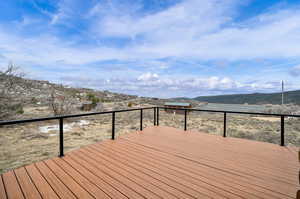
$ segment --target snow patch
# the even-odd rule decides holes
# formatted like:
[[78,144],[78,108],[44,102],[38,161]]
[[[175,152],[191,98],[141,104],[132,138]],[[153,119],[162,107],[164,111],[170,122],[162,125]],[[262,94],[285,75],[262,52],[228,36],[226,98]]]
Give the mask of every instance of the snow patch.
[[[86,120],[79,120],[81,121],[71,122],[73,123],[68,123],[64,124],[64,132],[69,132],[67,131],[73,130],[71,129],[75,127],[78,126],[76,127],[80,126],[78,127],[84,126],[89,124],[90,122]],[[47,126],[43,126],[39,127],[39,131],[42,133],[49,133],[51,131],[58,131],[59,129],[59,125],[45,125]],[[55,134],[50,134],[50,136],[55,136]]]

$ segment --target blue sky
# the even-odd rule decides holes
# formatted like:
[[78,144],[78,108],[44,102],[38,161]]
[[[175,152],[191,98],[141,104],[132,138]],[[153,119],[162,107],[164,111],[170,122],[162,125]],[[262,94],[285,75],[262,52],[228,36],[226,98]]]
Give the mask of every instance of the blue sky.
[[265,1],[259,0],[133,0],[10,0],[0,2],[0,69],[5,68],[10,61],[22,68],[28,78],[39,79],[79,87],[86,87],[145,96],[168,97],[209,95],[262,92],[275,92],[280,91],[280,81],[285,80],[287,90],[300,89],[300,2],[296,0],[271,0]]

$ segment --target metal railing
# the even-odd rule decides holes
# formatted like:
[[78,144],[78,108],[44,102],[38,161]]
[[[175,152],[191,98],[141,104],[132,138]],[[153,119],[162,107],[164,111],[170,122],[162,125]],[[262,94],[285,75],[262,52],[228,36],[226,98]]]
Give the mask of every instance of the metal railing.
[[[115,138],[115,119],[116,113],[134,111],[140,111],[140,129],[142,132],[143,128],[143,110],[154,109],[154,111],[156,107],[147,107],[143,108],[138,108],[132,109],[118,110],[102,112],[97,112],[80,114],[66,115],[57,116],[51,117],[47,117],[31,119],[20,120],[6,121],[0,121],[0,127],[7,125],[21,124],[28,123],[53,120],[58,120],[59,124],[59,155],[60,157],[64,156],[64,129],[63,127],[64,123],[64,119],[69,118],[81,117],[86,116],[101,115],[108,114],[112,114],[112,135],[111,139],[114,140]],[[155,124],[156,120],[154,118],[154,126]]]
[[187,111],[192,112],[190,111],[201,112],[206,112],[219,113],[223,113],[224,115],[224,117],[223,122],[224,120],[223,127],[223,137],[227,137],[227,114],[241,114],[256,115],[271,116],[276,117],[280,117],[280,121],[281,126],[280,131],[281,132],[280,135],[281,139],[280,144],[281,146],[285,146],[285,126],[284,128],[285,121],[285,117],[291,117],[300,118],[300,115],[284,114],[278,114],[266,113],[252,112],[248,112],[228,111],[215,110],[195,109],[180,108],[162,107],[155,107],[157,108],[157,112],[159,112],[159,109],[163,109],[166,110],[170,109],[171,110],[177,110],[184,111],[184,129],[186,132],[187,128]]
[[111,139],[114,140],[115,138],[115,121],[116,113],[134,111],[140,111],[140,131],[144,130],[143,129],[143,110],[153,109],[153,122],[154,126],[159,126],[159,113],[160,109],[168,110],[166,109],[175,110],[179,110],[184,111],[184,130],[186,131],[188,126],[187,125],[187,113],[192,111],[199,112],[205,112],[222,113],[224,114],[223,133],[223,137],[227,137],[226,127],[227,123],[227,114],[245,114],[256,115],[273,116],[281,118],[281,140],[280,145],[283,146],[285,145],[285,133],[284,129],[285,117],[293,117],[300,118],[300,115],[280,114],[263,113],[247,112],[227,111],[198,109],[182,108],[157,107],[146,107],[144,108],[138,108],[132,109],[118,110],[102,112],[97,112],[81,114],[66,115],[50,117],[39,118],[33,119],[18,120],[8,121],[0,121],[0,127],[6,125],[10,125],[26,123],[37,122],[41,121],[58,120],[59,122],[59,155],[60,157],[64,156],[64,129],[63,127],[64,123],[64,119],[69,118],[97,115],[112,114],[112,134]]

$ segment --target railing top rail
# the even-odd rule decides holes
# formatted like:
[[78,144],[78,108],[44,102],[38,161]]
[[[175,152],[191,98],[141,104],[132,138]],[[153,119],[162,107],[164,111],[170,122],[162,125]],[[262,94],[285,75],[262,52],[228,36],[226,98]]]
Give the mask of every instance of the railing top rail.
[[180,108],[164,107],[157,107],[160,108],[164,109],[181,110],[197,111],[202,112],[207,112],[224,113],[240,114],[244,114],[259,115],[271,116],[275,116],[282,117],[280,116],[289,117],[300,117],[300,115],[284,114],[277,114],[269,113],[253,112],[247,112],[233,111],[217,110],[202,109],[186,108]]
[[207,112],[222,113],[243,114],[260,115],[271,116],[282,117],[280,116],[289,117],[296,117],[300,118],[300,115],[284,114],[263,113],[259,112],[245,112],[235,111],[215,110],[204,109],[186,108],[180,108],[164,107],[159,106],[155,107],[148,107],[138,108],[128,109],[116,110],[100,112],[95,112],[79,114],[65,115],[38,118],[30,119],[19,120],[5,121],[0,121],[0,126],[7,125],[19,124],[24,123],[35,122],[52,120],[70,118],[80,117],[96,115],[109,114],[115,112],[115,113],[120,112],[127,112],[131,111],[144,110],[156,108],[166,109],[177,110],[185,110],[192,111]]
[[144,107],[142,108],[126,109],[109,111],[99,112],[95,112],[79,114],[66,115],[54,116],[50,117],[46,117],[30,119],[18,120],[4,121],[0,121],[0,126],[7,125],[19,124],[24,123],[35,122],[52,120],[70,118],[79,117],[96,115],[109,114],[115,112],[127,112],[132,111],[143,110],[152,109],[156,107]]

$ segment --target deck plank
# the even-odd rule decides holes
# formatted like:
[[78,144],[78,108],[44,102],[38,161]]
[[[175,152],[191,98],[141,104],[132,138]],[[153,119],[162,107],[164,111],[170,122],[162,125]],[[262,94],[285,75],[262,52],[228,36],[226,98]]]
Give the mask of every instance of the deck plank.
[[[215,185],[210,184],[202,180],[194,180],[191,176],[181,175],[180,174],[178,170],[173,170],[173,171],[169,169],[165,165],[161,165],[160,162],[155,162],[157,163],[153,164],[155,161],[153,157],[151,160],[144,161],[140,156],[137,160],[137,155],[129,157],[130,155],[126,152],[126,157],[122,156],[127,162],[131,162],[135,164],[130,166],[134,167],[134,165],[141,165],[146,168],[148,167],[149,169],[154,170],[160,174],[158,175],[165,176],[166,176],[172,179],[180,179],[180,182],[183,184],[189,185],[189,187],[194,187],[196,191],[197,190],[207,195],[212,196],[215,198],[221,197],[220,198],[228,197],[233,198],[243,198],[241,197],[246,196],[249,198],[256,198],[252,195],[247,195],[247,193],[243,192],[238,195],[237,196],[238,190],[232,191],[231,192],[225,189],[224,190],[224,186],[220,189],[221,188],[216,188]],[[101,152],[105,153],[105,149],[101,148]],[[116,152],[112,154],[113,156],[117,155],[117,152]],[[94,148],[93,150],[94,152],[98,149]],[[97,153],[97,155],[101,156],[101,155]],[[121,155],[120,157],[116,158],[120,159]],[[218,193],[222,195],[220,195],[216,194]],[[105,154],[108,155],[110,154]],[[190,183],[192,182],[193,184]]]
[[[111,185],[115,188],[120,192],[126,196],[130,198],[144,198],[144,197],[130,188],[131,183],[126,185],[122,183],[119,179],[115,179],[115,178],[100,170],[93,164],[91,164],[85,160],[85,159],[78,156],[73,156],[75,155],[70,156],[70,155],[68,156],[72,158],[71,159],[75,161],[81,165],[84,166],[84,165],[88,165],[88,170],[99,177],[100,175],[102,179]],[[87,168],[86,166],[85,168]]]
[[2,175],[0,175],[0,198],[3,199],[7,199],[7,197],[5,189],[2,178]]
[[[94,153],[102,159],[115,165],[118,167],[128,171],[137,176],[138,176],[146,181],[151,183],[159,187],[169,193],[173,194],[173,197],[184,198],[191,198],[191,196],[187,194],[185,194],[183,186],[172,186],[172,183],[168,183],[168,181],[165,181],[159,177],[154,173],[148,170],[143,169],[131,164],[127,162],[122,159],[114,159],[110,157],[112,156],[105,156],[105,154],[95,153],[94,149],[91,149],[90,152]],[[201,194],[201,197],[206,197],[206,196]],[[119,158],[118,156],[114,156],[115,158]],[[86,148],[87,151],[90,148]]]
[[59,199],[59,198],[55,192],[52,188],[44,178],[38,170],[34,165],[35,164],[33,164],[25,167],[26,170],[28,174],[39,191],[40,195],[41,193],[42,198],[47,199]]
[[76,197],[81,198],[91,199],[93,198],[90,194],[89,192],[88,192],[81,186],[69,175],[67,173],[51,160],[47,160],[43,162],[48,166],[48,167],[57,177],[65,186],[69,188],[70,191],[71,189],[73,193]]
[[93,165],[100,171],[123,183],[125,185],[129,187],[137,193],[139,193],[142,197],[149,198],[160,198],[156,194],[143,187],[134,181],[134,180],[127,178],[127,176],[124,176],[117,172],[115,172],[109,168],[99,164],[93,159],[89,157],[88,157],[81,151],[76,151],[76,156],[84,160],[90,164]]
[[[164,173],[171,173],[178,176],[183,179],[191,181],[195,181],[196,184],[199,184],[198,179],[193,179],[189,177],[193,173],[197,175],[196,178],[199,176],[205,176],[200,180],[204,180],[206,183],[210,183],[211,185],[215,185],[215,179],[219,179],[217,180],[226,184],[220,188],[223,188],[229,185],[236,189],[234,189],[235,194],[239,192],[243,196],[248,195],[248,197],[254,197],[253,195],[249,195],[249,191],[258,197],[262,195],[262,192],[259,192],[254,189],[248,190],[249,186],[244,184],[244,186],[238,185],[240,183],[232,184],[230,178],[227,178],[222,181],[222,175],[217,176],[213,176],[215,171],[211,172],[207,169],[200,172],[194,172],[197,171],[197,167],[192,168],[193,171],[190,170],[189,165],[192,163],[185,164],[182,168],[181,166],[181,171],[178,170],[180,167],[172,169],[173,171],[172,173],[169,168],[171,164],[162,163],[167,160],[161,159],[157,160],[153,157],[150,156],[144,152],[140,154],[129,154],[132,153],[124,148],[120,148],[120,151],[124,152],[124,154],[120,154],[121,152],[116,152],[112,154],[107,152],[105,148],[99,148],[99,152],[103,153],[108,156],[116,156],[117,160],[122,156],[123,160],[126,153],[126,157],[125,162],[136,163],[132,165],[133,167],[140,162],[142,162],[149,165],[149,161],[154,164],[150,166],[158,169],[162,171],[161,175],[164,175]],[[176,166],[180,165],[182,160],[177,161],[170,159],[169,163],[170,162]],[[277,198],[273,195],[265,194],[265,198]],[[182,170],[189,172],[187,176],[180,174],[180,171],[182,174]],[[211,188],[212,189],[218,192],[222,192],[219,189]],[[206,193],[211,189],[207,186]],[[92,150],[97,151],[99,147],[95,148]],[[133,159],[140,156],[138,160]],[[146,156],[149,157],[150,158],[146,158]],[[100,154],[96,154],[100,156]],[[144,158],[141,156],[145,156]]]
[[[240,198],[233,194],[232,194],[218,190],[219,193],[212,191],[213,187],[209,188],[210,187],[203,183],[202,182],[200,186],[199,183],[194,184],[190,182],[190,179],[186,180],[183,179],[175,175],[173,175],[169,174],[169,171],[165,172],[164,168],[160,167],[155,167],[149,166],[149,161],[145,163],[145,162],[138,160],[128,159],[128,157],[122,156],[117,155],[117,153],[109,153],[114,156],[115,156],[120,160],[117,160],[123,163],[126,163],[136,170],[140,170],[143,172],[147,173],[148,175],[156,177],[159,180],[166,183],[166,184],[174,186],[182,192],[193,196],[195,197],[202,198],[209,196],[209,197],[218,198],[223,198],[226,196],[233,198]],[[105,153],[105,150],[100,150],[106,155],[110,155]],[[186,195],[181,197],[186,198]],[[101,156],[98,152],[97,155]],[[95,151],[95,149],[92,150]]]
[[[108,166],[113,170],[118,172],[124,176],[126,176],[131,179],[134,179],[135,182],[141,185],[145,188],[146,188],[152,192],[155,193],[161,197],[164,198],[176,197],[176,195],[173,195],[161,188],[160,186],[164,186],[164,184],[159,181],[149,177],[149,176],[141,174],[138,170],[134,170],[129,167],[125,167],[122,165],[117,163],[117,161],[111,160],[106,159],[98,153],[94,153],[94,151],[89,151],[88,149],[84,149],[84,153],[89,157],[97,157],[96,160],[99,164]],[[210,198],[204,195],[201,195],[202,198]],[[190,196],[186,195],[183,197],[187,198],[191,198]]]
[[67,173],[82,187],[83,187],[96,198],[101,198],[106,199],[110,198],[107,194],[95,185],[88,180],[88,179],[83,176],[73,168],[60,158],[54,158],[53,161],[58,165]]
[[80,161],[78,162],[75,161],[67,155],[67,156],[64,157],[63,160],[82,175],[83,175],[98,187],[106,193],[112,198],[119,199],[117,198],[123,199],[127,198],[126,196],[116,189],[118,188],[117,185],[114,189],[114,183],[111,183],[109,179],[109,177],[107,177],[104,175],[97,176],[97,173],[93,172],[93,168],[91,167],[87,168],[83,166],[85,165],[86,167],[86,163],[83,163],[83,165],[80,164]]
[[131,154],[134,158],[135,157],[143,154],[145,160],[143,161],[145,162],[149,161],[151,158],[151,162],[158,164],[165,164],[174,166],[196,174],[212,180],[218,179],[220,183],[221,182],[229,184],[240,189],[245,190],[260,196],[264,196],[264,198],[275,198],[279,194],[273,194],[273,191],[271,191],[262,187],[265,184],[256,184],[241,177],[206,166],[202,165],[196,164],[187,160],[173,157],[170,157],[165,154],[161,153],[161,154],[157,151],[144,150],[140,147],[141,148],[135,148],[135,146],[131,144],[124,144],[119,143],[120,151],[125,152],[128,158]]
[[15,170],[14,171],[19,182],[21,188],[24,194],[25,198],[32,198],[41,199],[41,196],[37,189],[28,175],[24,167],[22,167]]
[[35,165],[40,172],[42,174],[49,184],[54,190],[58,195],[61,198],[71,199],[75,199],[76,197],[57,177],[45,164],[44,162],[37,162],[39,163],[35,163]]
[[3,174],[3,179],[6,191],[7,191],[7,195],[9,199],[20,199],[24,198],[24,196],[22,192],[18,182],[14,173],[14,171],[9,171]]

